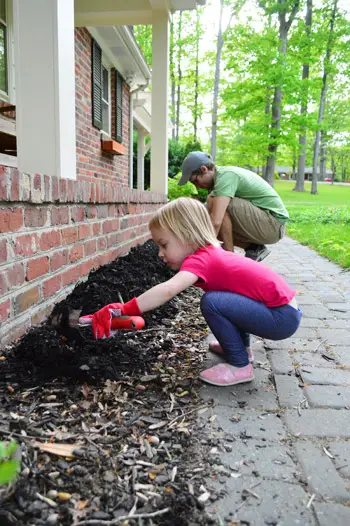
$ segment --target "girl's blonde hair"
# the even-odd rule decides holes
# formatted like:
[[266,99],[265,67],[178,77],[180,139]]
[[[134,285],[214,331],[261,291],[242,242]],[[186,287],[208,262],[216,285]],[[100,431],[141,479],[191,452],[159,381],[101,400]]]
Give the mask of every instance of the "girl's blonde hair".
[[197,200],[194,199],[181,197],[164,205],[154,214],[149,223],[149,229],[156,228],[166,229],[173,233],[180,241],[196,245],[196,247],[203,247],[208,245],[221,246],[217,238],[211,222],[209,214],[205,206]]

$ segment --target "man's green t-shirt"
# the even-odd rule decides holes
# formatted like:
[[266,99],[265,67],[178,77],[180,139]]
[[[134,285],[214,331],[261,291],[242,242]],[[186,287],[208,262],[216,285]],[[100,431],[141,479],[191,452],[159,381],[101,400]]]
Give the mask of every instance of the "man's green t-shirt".
[[270,212],[277,220],[283,224],[287,222],[289,215],[281,199],[275,190],[261,177],[252,171],[243,168],[232,166],[234,167],[216,167],[216,172],[213,189],[209,194],[214,197],[221,196],[236,197],[250,201],[253,205]]

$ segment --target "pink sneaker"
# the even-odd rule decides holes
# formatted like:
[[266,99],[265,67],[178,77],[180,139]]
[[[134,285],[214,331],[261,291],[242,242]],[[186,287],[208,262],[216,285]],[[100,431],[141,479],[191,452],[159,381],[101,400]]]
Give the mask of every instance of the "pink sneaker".
[[[210,352],[219,356],[224,356],[224,352],[221,346],[217,340],[213,340],[213,341],[209,343],[209,348]],[[247,352],[248,354],[248,358],[250,363],[254,362],[254,355],[252,350],[251,347],[246,347]]]
[[238,384],[252,381],[254,378],[254,371],[252,365],[250,364],[242,368],[238,368],[226,363],[220,363],[220,364],[205,370],[201,372],[199,376],[203,381],[213,385],[220,386],[230,386]]

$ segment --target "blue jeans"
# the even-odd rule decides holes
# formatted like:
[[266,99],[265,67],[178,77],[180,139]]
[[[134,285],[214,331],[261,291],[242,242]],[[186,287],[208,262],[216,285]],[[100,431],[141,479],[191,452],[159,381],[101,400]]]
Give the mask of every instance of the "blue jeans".
[[250,334],[273,340],[283,340],[293,335],[299,327],[302,315],[300,310],[288,305],[272,308],[266,307],[263,303],[235,293],[219,291],[210,291],[203,295],[201,301],[201,310],[211,330],[225,352],[227,363],[237,367],[243,367],[249,364],[246,349],[250,344]]

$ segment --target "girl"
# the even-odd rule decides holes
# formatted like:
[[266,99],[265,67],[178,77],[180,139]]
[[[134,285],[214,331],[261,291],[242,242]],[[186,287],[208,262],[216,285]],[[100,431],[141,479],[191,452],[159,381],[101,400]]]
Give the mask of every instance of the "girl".
[[[149,226],[153,240],[159,248],[159,256],[171,269],[179,271],[171,279],[154,287],[137,297],[124,304],[116,303],[107,305],[88,318],[92,321],[93,332],[96,338],[110,337],[112,316],[133,316],[155,309],[192,285],[202,288],[205,292],[201,300],[201,311],[217,341],[211,342],[210,349],[223,357],[227,361],[200,372],[200,378],[205,382],[219,386],[228,386],[251,381],[254,377],[250,344],[250,334],[273,340],[285,339],[294,334],[300,325],[301,313],[294,298],[295,293],[277,273],[261,264],[237,254],[224,250],[217,239],[207,210],[199,201],[188,198],[180,198],[161,207],[150,220]],[[82,321],[88,323],[86,317]]]

